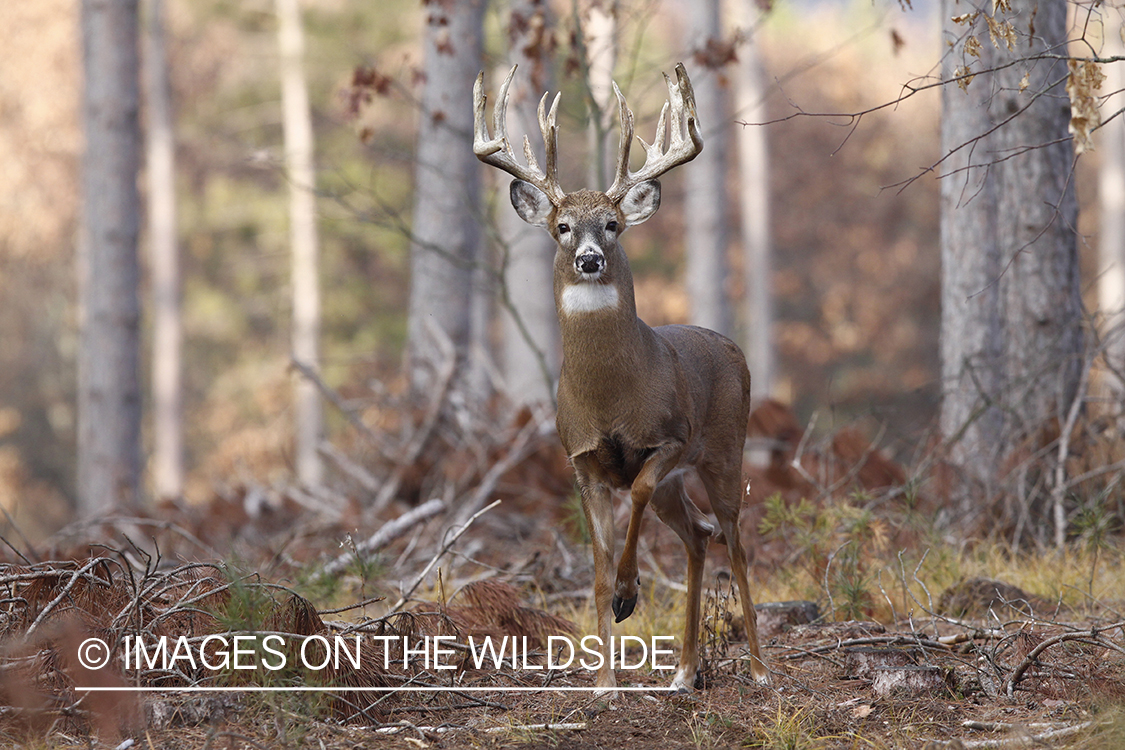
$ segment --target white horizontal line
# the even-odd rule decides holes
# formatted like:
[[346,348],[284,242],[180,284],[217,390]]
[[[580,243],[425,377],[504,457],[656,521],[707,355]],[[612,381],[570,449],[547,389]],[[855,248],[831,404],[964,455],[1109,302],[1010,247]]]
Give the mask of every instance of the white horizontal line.
[[203,686],[179,687],[99,686],[77,686],[74,690],[90,692],[155,692],[159,693],[222,692],[422,692],[596,692],[670,692],[672,687],[623,687],[607,688],[572,686],[543,687],[525,686],[490,687],[418,686],[385,687],[365,686],[352,687],[346,686],[317,687],[313,686],[223,686],[209,687]]

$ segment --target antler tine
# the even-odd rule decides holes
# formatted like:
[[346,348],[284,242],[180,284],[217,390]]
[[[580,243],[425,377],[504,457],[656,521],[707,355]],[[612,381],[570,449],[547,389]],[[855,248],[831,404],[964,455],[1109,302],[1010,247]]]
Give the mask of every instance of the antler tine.
[[562,92],[557,92],[548,111],[546,105],[549,93],[545,92],[539,103],[537,114],[540,129],[544,143],[545,151],[545,157],[544,172],[546,179],[550,182],[555,193],[545,190],[552,199],[561,199],[563,195],[558,180],[557,116]]
[[687,117],[686,125],[687,135],[690,139],[696,151],[692,158],[702,150],[703,146],[702,136],[699,127],[693,88],[682,62],[676,65],[677,85],[679,95],[678,100],[681,113],[686,113]]
[[607,194],[612,194],[614,187],[625,183],[628,178],[628,168],[632,142],[634,135],[634,116],[616,82],[612,82],[612,87],[618,103],[620,139],[616,165],[614,182]]
[[493,127],[496,137],[503,140],[503,145],[506,152],[510,157],[515,158],[507,131],[507,108],[509,100],[509,89],[517,67],[514,65],[508,73],[498,92],[496,104],[494,108]]
[[523,146],[524,155],[530,169],[534,171],[542,171],[539,166],[538,162],[530,141],[529,136],[525,134]]
[[546,171],[540,169],[526,137],[524,150],[528,163],[527,168],[517,162],[507,131],[507,107],[509,99],[509,89],[516,70],[514,65],[499,90],[493,118],[493,128],[496,137],[490,140],[485,120],[485,107],[487,99],[483,92],[483,70],[478,76],[474,86],[474,152],[481,161],[504,171],[535,186],[544,192],[552,202],[557,204],[563,197],[557,174],[557,149],[554,136],[557,129],[555,125],[559,97],[557,96],[549,117],[549,129],[544,127],[543,103],[540,107],[540,122],[546,143],[547,155]]
[[474,109],[474,153],[482,160],[498,151],[502,146],[501,139],[490,140],[485,121],[485,107],[487,99],[483,92],[484,71],[480,71],[474,85],[473,93]]
[[[619,152],[616,178],[606,195],[615,201],[620,201],[632,187],[641,182],[654,179],[677,166],[691,160],[701,152],[703,145],[696,112],[693,89],[684,67],[682,63],[676,65],[677,80],[675,84],[665,75],[669,93],[668,99],[662,109],[654,141],[650,146],[641,139],[646,151],[645,165],[637,172],[628,171],[629,147],[625,140],[627,134],[630,142],[633,136],[632,112],[628,110],[624,98],[614,85],[621,111],[622,133],[622,146]],[[670,122],[666,130],[665,120],[666,116]]]

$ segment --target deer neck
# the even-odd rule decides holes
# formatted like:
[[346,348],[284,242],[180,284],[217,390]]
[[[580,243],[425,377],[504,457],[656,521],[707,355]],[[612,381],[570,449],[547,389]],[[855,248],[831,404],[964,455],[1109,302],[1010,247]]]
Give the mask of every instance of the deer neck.
[[651,329],[637,317],[631,272],[622,252],[611,276],[595,281],[578,281],[569,273],[555,273],[555,300],[562,342],[563,360],[560,386],[572,388],[586,397],[595,399],[604,391],[608,394],[621,392],[621,384],[641,375],[645,369],[642,365],[649,356],[653,335]]

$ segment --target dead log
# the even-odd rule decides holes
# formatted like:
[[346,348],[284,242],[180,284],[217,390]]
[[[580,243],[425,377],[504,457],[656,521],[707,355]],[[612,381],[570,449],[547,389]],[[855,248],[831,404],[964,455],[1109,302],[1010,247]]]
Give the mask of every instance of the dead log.
[[872,688],[879,697],[896,697],[900,698],[922,696],[946,696],[956,690],[956,682],[952,671],[933,666],[904,666],[900,667],[875,667],[872,673]]
[[917,666],[919,653],[913,649],[878,647],[852,647],[844,649],[844,655],[845,677],[852,679],[870,679],[877,669],[892,669]]

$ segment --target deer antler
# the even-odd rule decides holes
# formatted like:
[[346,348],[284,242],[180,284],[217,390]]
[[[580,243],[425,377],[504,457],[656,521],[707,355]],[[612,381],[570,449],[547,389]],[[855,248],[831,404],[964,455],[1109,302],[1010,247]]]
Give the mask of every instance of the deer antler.
[[538,106],[538,121],[546,152],[545,169],[541,169],[535,157],[528,137],[524,135],[524,153],[528,166],[524,167],[516,159],[507,132],[506,113],[509,97],[509,88],[516,70],[514,65],[500,88],[494,112],[493,129],[497,137],[490,139],[485,119],[485,107],[487,99],[483,92],[484,72],[479,73],[474,86],[474,152],[481,161],[504,171],[535,186],[543,192],[554,205],[558,205],[565,196],[559,184],[557,156],[557,114],[561,93],[556,95],[548,112],[546,105],[548,94],[544,94]]
[[[620,139],[615,180],[606,194],[615,203],[621,200],[630,189],[639,183],[656,178],[678,165],[688,162],[702,151],[703,143],[699,127],[693,90],[684,66],[680,62],[675,69],[677,80],[675,85],[665,73],[664,77],[670,93],[658,120],[654,142],[650,145],[638,137],[646,151],[646,162],[638,172],[629,171],[630,146],[634,136],[634,117],[616,83],[612,85],[618,101],[620,117]],[[666,134],[666,119],[670,109],[671,116],[670,127]]]

